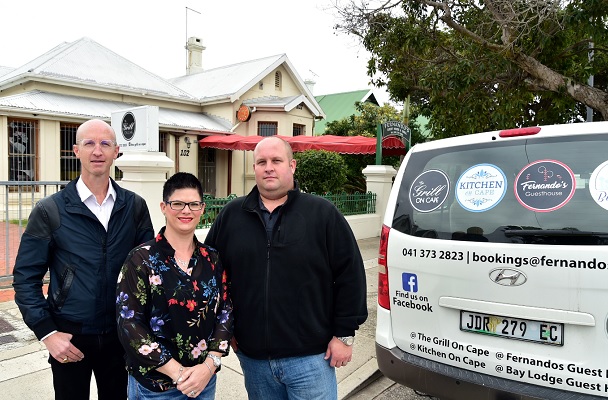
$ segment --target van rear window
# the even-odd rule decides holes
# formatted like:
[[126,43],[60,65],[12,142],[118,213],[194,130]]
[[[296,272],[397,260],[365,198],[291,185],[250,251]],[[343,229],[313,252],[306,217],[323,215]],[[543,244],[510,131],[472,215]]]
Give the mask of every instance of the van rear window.
[[498,141],[412,153],[408,162],[399,192],[392,227],[406,234],[437,239],[531,244],[608,245],[608,133],[572,137],[535,137],[518,140]]

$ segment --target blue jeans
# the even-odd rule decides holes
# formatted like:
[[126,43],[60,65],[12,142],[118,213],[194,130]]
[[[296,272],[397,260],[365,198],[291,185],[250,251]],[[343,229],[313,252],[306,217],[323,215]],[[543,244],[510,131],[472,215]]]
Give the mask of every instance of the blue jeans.
[[245,379],[245,386],[250,400],[337,400],[337,383],[335,369],[329,365],[329,360],[324,360],[325,354],[264,360],[253,359],[246,356],[238,350],[236,354],[239,360]]
[[205,389],[195,398],[188,397],[175,388],[173,388],[163,392],[154,392],[144,387],[131,375],[129,375],[128,382],[128,400],[182,400],[186,399],[191,400],[193,399],[198,400],[215,400],[216,384],[217,375],[213,375]]

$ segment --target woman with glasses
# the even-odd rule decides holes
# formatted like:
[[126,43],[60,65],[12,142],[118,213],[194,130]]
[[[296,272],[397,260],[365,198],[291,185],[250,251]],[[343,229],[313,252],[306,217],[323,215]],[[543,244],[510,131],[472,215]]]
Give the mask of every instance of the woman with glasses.
[[154,239],[132,250],[124,264],[118,279],[117,294],[117,310],[118,332],[122,344],[126,351],[127,367],[129,373],[128,396],[129,400],[144,399],[215,399],[216,374],[221,366],[221,357],[227,355],[233,327],[232,306],[229,295],[227,278],[216,250],[199,242],[194,233],[204,209],[202,186],[194,175],[180,172],[170,177],[163,186],[163,200],[159,205],[166,219],[166,224]]

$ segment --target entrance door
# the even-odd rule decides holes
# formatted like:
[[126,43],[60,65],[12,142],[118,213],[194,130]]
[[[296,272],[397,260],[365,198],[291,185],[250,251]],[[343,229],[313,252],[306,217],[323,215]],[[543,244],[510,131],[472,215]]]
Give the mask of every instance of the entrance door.
[[216,150],[211,148],[200,148],[198,152],[199,157],[198,164],[199,171],[198,172],[198,176],[201,182],[205,194],[209,194],[216,197]]

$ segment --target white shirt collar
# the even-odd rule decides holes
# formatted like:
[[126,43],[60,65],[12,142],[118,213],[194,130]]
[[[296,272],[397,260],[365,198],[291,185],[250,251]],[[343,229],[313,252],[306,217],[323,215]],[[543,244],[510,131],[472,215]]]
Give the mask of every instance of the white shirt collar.
[[[92,196],[95,197],[88,187],[86,185],[82,179],[81,175],[76,184],[76,188],[80,198],[83,203]],[[115,190],[112,185],[110,179],[107,180],[109,185],[107,193],[103,201],[107,200],[110,195],[114,201],[116,198],[116,194]]]

